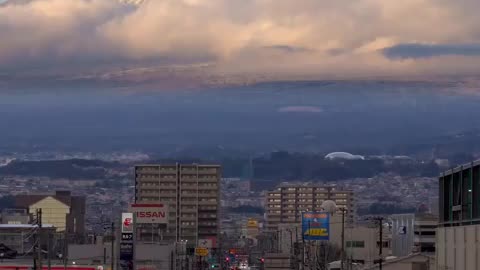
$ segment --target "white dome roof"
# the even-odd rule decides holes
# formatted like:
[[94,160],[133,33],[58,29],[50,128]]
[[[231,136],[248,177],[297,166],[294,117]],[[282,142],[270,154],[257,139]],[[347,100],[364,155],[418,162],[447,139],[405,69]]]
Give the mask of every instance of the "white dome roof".
[[365,159],[364,156],[359,155],[355,155],[345,152],[332,152],[334,153],[330,153],[324,157],[326,158],[324,159],[328,159],[332,160],[337,159],[356,160],[363,160]]

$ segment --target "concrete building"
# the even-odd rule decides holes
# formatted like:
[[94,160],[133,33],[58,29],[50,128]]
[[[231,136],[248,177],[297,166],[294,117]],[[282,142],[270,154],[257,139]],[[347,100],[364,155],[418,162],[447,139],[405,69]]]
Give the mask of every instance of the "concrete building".
[[[275,230],[278,228],[278,224],[291,223],[301,223],[301,212],[306,211],[321,211],[321,206],[324,201],[331,200],[335,202],[339,209],[344,208],[348,210],[346,218],[347,223],[352,223],[355,217],[354,196],[353,191],[349,190],[344,190],[336,187],[307,184],[286,184],[278,187],[274,190],[266,193],[266,229]],[[337,213],[341,214],[340,209]]]
[[442,173],[439,179],[439,208],[440,212],[439,223],[439,227],[437,230],[437,240],[436,249],[438,270],[473,270],[480,269],[480,227],[479,223],[480,217],[480,161],[476,161],[453,169]]
[[[37,225],[27,224],[0,224],[0,243],[4,245],[13,250],[16,250],[19,254],[23,254],[32,250],[32,248],[35,242],[33,235],[37,234],[39,229]],[[55,234],[55,229],[52,225],[44,224],[41,231],[44,236],[40,238],[42,239],[41,246],[46,246],[47,237],[44,237],[48,234],[53,235]]]
[[140,165],[135,167],[135,203],[163,203],[168,204],[169,210],[168,224],[165,232],[163,233],[162,238],[166,240],[173,241],[188,240],[189,245],[196,245],[200,242],[203,242],[210,246],[215,247],[217,244],[219,229],[219,196],[221,173],[221,168],[217,165],[177,164],[171,165]]
[[42,223],[46,224],[50,224],[56,228],[57,232],[63,232],[73,239],[80,239],[84,237],[85,231],[85,196],[72,196],[70,191],[57,191],[53,194],[44,194],[36,195],[32,194],[15,196],[15,207],[18,208],[27,209],[30,215],[35,215],[37,209],[42,209]]
[[361,224],[350,228],[346,228],[345,235],[345,252],[347,261],[360,264],[369,267],[374,266],[374,261],[380,259],[379,251],[380,243],[382,246],[382,258],[385,258],[391,255],[391,235],[387,225],[383,227],[383,237],[381,242],[380,240],[379,229],[376,225],[367,223],[369,224]]
[[428,255],[435,255],[436,230],[438,223],[438,217],[430,214],[399,214],[391,216],[392,226],[392,256],[402,257],[419,252]]
[[[351,225],[345,224],[345,237],[344,241],[346,265],[350,262],[367,267],[374,266],[374,260],[379,259],[379,248],[381,242],[383,248],[383,258],[387,257],[391,255],[391,233],[388,226],[384,224],[383,231],[383,237],[380,243],[379,227],[370,222],[366,223]],[[279,243],[278,252],[291,255],[295,254],[295,245],[301,246],[302,242],[302,229],[300,224],[278,224],[278,233],[271,238],[273,242],[278,239]],[[341,235],[342,230],[341,215],[335,214],[330,217],[329,248],[333,251],[340,251],[342,242]],[[307,243],[305,245],[310,246],[313,242]],[[300,244],[295,244],[297,242]]]
[[29,224],[31,220],[31,216],[28,211],[28,209],[5,209],[1,212],[0,217],[0,223],[3,224]]

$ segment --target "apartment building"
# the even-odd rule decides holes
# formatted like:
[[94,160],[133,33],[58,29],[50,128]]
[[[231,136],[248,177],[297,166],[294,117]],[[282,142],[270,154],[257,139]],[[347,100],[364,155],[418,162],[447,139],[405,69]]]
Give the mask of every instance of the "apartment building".
[[310,184],[286,184],[278,186],[275,190],[266,193],[266,229],[271,230],[277,230],[278,224],[301,223],[301,212],[306,211],[322,211],[321,205],[325,200],[333,200],[337,205],[339,214],[341,214],[341,208],[347,209],[346,218],[347,223],[353,222],[355,216],[354,199],[353,191],[331,186],[326,186]]
[[[164,231],[159,228],[162,240],[177,241],[188,241],[189,246],[197,245],[201,244],[207,247],[216,247],[219,230],[219,204],[220,200],[219,196],[221,173],[220,165],[176,164],[172,165],[140,165],[135,167],[135,203],[160,203],[167,204],[169,210],[168,219],[168,223]],[[148,234],[148,226],[143,231]]]

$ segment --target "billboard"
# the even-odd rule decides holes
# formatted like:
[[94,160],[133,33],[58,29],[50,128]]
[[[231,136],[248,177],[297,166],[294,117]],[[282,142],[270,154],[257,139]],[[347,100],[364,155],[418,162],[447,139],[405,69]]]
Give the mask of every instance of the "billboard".
[[122,228],[121,232],[124,233],[133,233],[133,213],[122,213]]
[[302,215],[302,235],[304,240],[329,240],[329,234],[330,230],[329,225],[329,213],[325,212],[303,212]]
[[135,220],[137,224],[168,224],[168,209],[167,205],[163,204],[131,204],[131,210],[135,216]]

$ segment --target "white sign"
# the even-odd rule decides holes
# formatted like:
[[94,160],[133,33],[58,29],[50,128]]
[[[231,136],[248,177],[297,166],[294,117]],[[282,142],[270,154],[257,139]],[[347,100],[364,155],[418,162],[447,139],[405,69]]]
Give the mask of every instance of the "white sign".
[[133,213],[122,213],[122,233],[133,233]]
[[135,216],[137,224],[168,224],[168,209],[167,205],[163,204],[132,204],[131,209]]
[[407,230],[406,226],[400,226],[398,229],[398,234],[401,235],[405,235],[406,233],[406,228]]

